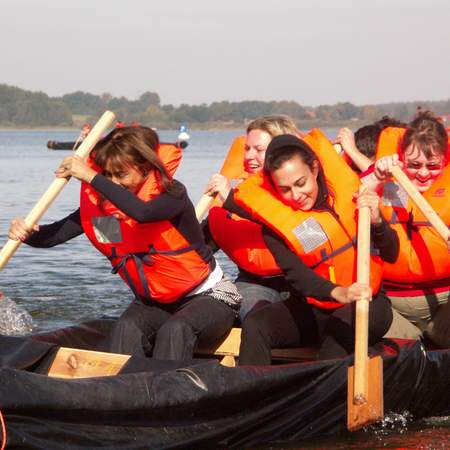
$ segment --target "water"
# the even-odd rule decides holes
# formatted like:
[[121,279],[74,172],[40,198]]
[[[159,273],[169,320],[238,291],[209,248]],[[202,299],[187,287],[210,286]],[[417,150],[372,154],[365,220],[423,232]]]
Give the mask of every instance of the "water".
[[290,446],[272,446],[263,450],[305,450],[309,449],[320,450],[380,450],[385,449],[406,450],[448,450],[450,446],[450,417],[428,419],[413,423],[408,411],[401,414],[387,414],[383,423],[371,426],[364,430],[353,433],[340,434],[332,437],[311,439],[301,442],[301,448],[298,443]]
[[[118,316],[133,298],[127,288],[118,276],[111,275],[109,262],[94,249],[83,235],[71,241],[52,249],[35,249],[22,245],[0,275],[0,290],[20,307],[26,308],[33,318],[35,326],[40,331],[53,330],[105,315]],[[47,140],[74,141],[78,135],[77,131],[0,131],[0,243],[5,242],[10,221],[15,216],[26,216],[31,209],[53,180],[53,173],[68,151],[49,151],[46,146]],[[404,415],[390,416],[383,423],[367,431],[330,438],[316,439],[286,446],[272,446],[273,450],[306,448],[323,449],[388,449],[399,448],[437,450],[450,448],[450,418],[433,419],[414,424],[406,411]],[[185,151],[185,156],[176,176],[187,186],[194,205],[198,200],[211,174],[219,170],[229,145],[238,132],[231,131],[192,131],[189,147]],[[79,203],[79,181],[71,180],[43,218],[42,223],[50,222],[62,218],[76,209]],[[234,274],[236,269],[225,256],[219,253],[218,258],[225,271]],[[161,141],[175,141],[179,131],[164,131],[160,133]]]

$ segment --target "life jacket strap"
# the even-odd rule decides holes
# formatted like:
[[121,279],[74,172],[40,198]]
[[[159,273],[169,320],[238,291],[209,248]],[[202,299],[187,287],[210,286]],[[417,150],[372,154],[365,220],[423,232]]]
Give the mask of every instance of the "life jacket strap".
[[175,250],[157,250],[152,243],[149,246],[149,255],[161,254],[162,255],[178,255],[189,252],[193,250],[199,250],[203,244],[204,243],[197,243]]
[[[144,266],[151,266],[155,264],[155,262],[152,256],[157,254],[166,255],[178,255],[199,249],[202,245],[202,243],[197,243],[175,250],[158,250],[150,243],[148,252],[142,252],[118,254],[116,248],[112,246],[110,260],[119,259],[119,262],[113,266],[111,272],[115,274],[122,270],[128,284],[136,297],[143,299],[149,303],[152,299],[149,286],[144,270]],[[144,291],[144,296],[139,294],[135,284],[132,279],[128,270],[127,265],[130,260],[134,261],[139,277],[139,279]]]
[[151,295],[147,279],[144,272],[143,265],[151,266],[155,263],[149,254],[144,252],[134,253],[118,254],[116,248],[112,246],[112,251],[110,259],[120,258],[119,262],[113,266],[111,272],[115,274],[122,270],[128,284],[137,298],[143,298],[139,294],[127,268],[128,261],[133,260],[136,266],[141,284],[144,290],[144,299],[151,302]]
[[326,253],[326,249],[322,249],[321,253],[321,257],[322,257],[319,261],[309,267],[312,269],[314,269],[324,262],[342,253],[352,247],[356,245],[356,239],[354,236],[348,243],[340,247],[328,254]]
[[412,232],[419,232],[419,227],[430,227],[431,223],[427,221],[414,221],[413,212],[409,211],[407,220],[399,220],[397,213],[393,211],[391,219],[388,223],[392,225],[400,225],[405,226],[408,240],[412,240]]

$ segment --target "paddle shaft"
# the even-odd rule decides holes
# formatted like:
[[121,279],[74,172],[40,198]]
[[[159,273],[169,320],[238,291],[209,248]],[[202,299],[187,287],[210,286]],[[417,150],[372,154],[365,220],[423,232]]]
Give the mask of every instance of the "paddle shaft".
[[72,151],[75,151],[78,145],[82,140],[83,138],[82,134],[84,133],[81,131],[76,140],[72,148]]
[[[55,178],[48,188],[24,220],[28,228],[32,229],[39,221],[68,182],[68,178]],[[114,112],[106,111],[99,120],[74,154],[83,159],[87,157],[90,151],[108,128],[110,128],[115,118]],[[22,242],[18,240],[9,239],[0,252],[0,271],[4,268]]]
[[[239,179],[243,173],[243,167],[244,151],[243,151],[245,140],[245,136],[240,136],[234,140],[232,145],[229,150],[224,162],[219,173],[230,179]],[[217,194],[210,195],[208,194],[204,194],[196,205],[195,210],[197,220],[200,222],[209,210]],[[237,160],[239,164],[235,164]]]
[[[356,301],[355,340],[354,373],[354,403],[360,403],[365,402],[368,397],[368,328],[369,306],[369,299],[364,299]],[[370,207],[361,207],[358,213],[358,229],[357,252],[357,281],[368,285],[370,281]]]
[[411,199],[416,205],[432,226],[445,242],[447,242],[450,235],[450,231],[446,225],[426,200],[399,166],[392,166],[391,171],[399,184],[406,192]]
[[195,212],[197,220],[200,222],[206,214],[210,208],[217,194],[213,195],[205,194],[203,194],[201,198],[197,204],[195,208]]

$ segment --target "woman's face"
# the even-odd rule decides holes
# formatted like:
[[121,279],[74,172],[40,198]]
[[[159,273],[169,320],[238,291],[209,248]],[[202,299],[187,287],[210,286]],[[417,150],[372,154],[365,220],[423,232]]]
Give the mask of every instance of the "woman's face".
[[103,174],[113,182],[134,193],[136,193],[142,185],[146,178],[146,174],[145,176],[140,169],[135,166],[128,165],[124,165],[115,167],[109,162],[106,167]]
[[425,192],[441,174],[445,164],[444,156],[434,151],[428,159],[420,148],[412,144],[408,147],[407,147],[403,156],[403,160],[405,164],[404,169],[410,179],[420,192]]
[[266,150],[272,138],[270,134],[261,130],[256,129],[249,132],[246,137],[244,160],[244,165],[245,171],[251,174],[258,172],[263,169]]
[[303,161],[299,156],[295,156],[287,161],[278,169],[273,171],[271,176],[274,185],[281,198],[294,209],[306,211],[311,210],[315,205],[317,198],[319,189],[317,181],[318,171],[318,164],[316,160],[312,170]]

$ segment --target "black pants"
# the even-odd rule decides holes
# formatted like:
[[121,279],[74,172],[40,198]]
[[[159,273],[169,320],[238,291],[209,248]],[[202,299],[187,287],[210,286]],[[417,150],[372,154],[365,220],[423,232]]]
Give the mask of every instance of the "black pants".
[[235,318],[235,312],[224,303],[207,295],[200,294],[185,298],[170,304],[154,303],[150,306],[136,300],[127,308],[115,324],[110,334],[102,344],[100,349],[107,352],[140,355],[151,355],[158,359],[178,360],[191,359],[197,341],[204,342],[211,342],[223,336],[233,325]]
[[[242,324],[242,329],[239,364],[271,365],[271,349],[316,345],[320,345],[319,359],[339,358],[354,352],[354,343],[355,303],[349,304],[330,312],[316,308],[308,304],[305,299],[292,296],[285,301],[266,306],[248,314]],[[369,345],[373,345],[381,340],[392,322],[392,311],[390,302],[383,292],[379,292],[369,304]]]

